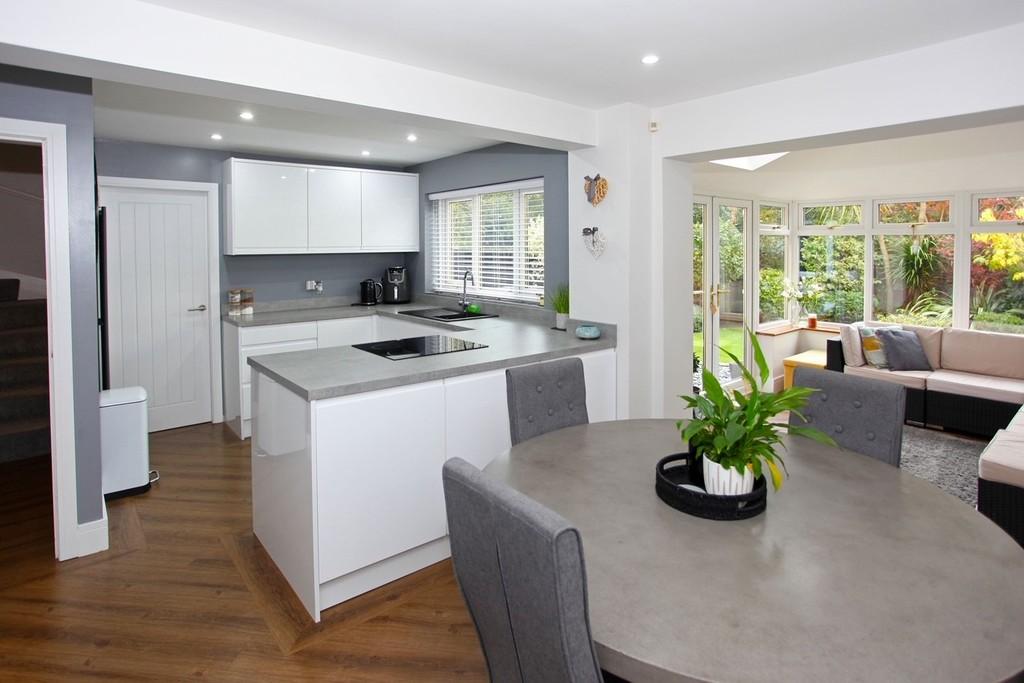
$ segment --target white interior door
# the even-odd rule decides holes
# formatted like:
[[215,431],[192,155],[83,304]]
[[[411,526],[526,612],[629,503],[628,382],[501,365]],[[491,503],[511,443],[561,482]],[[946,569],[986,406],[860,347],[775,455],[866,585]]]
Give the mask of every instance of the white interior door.
[[149,397],[149,431],[155,431],[212,421],[212,383],[209,318],[216,303],[209,301],[209,230],[206,192],[118,187],[101,188],[100,204],[107,207],[107,252],[109,359],[111,387],[144,386]]

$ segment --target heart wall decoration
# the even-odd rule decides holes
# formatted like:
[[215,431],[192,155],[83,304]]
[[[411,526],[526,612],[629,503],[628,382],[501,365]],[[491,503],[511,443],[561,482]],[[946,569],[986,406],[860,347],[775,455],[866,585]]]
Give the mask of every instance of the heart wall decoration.
[[609,187],[608,179],[604,178],[598,173],[593,177],[589,176],[585,176],[584,188],[588,201],[595,207],[603,201],[607,195]]

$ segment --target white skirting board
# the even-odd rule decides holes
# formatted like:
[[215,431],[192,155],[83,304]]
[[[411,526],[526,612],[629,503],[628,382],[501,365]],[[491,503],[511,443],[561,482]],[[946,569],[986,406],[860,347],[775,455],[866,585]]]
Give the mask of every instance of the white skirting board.
[[[450,556],[450,546],[448,537],[443,537],[374,564],[321,584],[319,602],[320,609],[324,610],[446,559]],[[316,622],[320,620],[319,614],[313,616]]]
[[102,518],[92,521],[78,524],[75,540],[74,558],[108,550],[109,546],[109,535],[106,503],[104,502],[102,508]]

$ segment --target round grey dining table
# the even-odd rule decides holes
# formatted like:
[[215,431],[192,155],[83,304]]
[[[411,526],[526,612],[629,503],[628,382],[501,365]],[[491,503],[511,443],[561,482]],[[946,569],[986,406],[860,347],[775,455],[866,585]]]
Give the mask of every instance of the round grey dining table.
[[592,630],[602,668],[633,681],[872,681],[1003,681],[1024,669],[1024,549],[978,511],[922,479],[870,458],[796,437],[787,437],[784,455],[789,475],[781,492],[770,492],[766,513],[741,522],[699,519],[670,508],[654,494],[654,466],[660,458],[683,448],[674,420],[628,420],[569,427],[519,444],[485,468],[487,473],[563,515],[582,532]]

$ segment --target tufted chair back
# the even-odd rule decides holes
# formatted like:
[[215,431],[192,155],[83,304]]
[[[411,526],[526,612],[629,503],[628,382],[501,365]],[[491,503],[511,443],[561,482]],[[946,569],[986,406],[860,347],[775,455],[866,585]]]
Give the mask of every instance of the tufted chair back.
[[[905,413],[905,387],[896,383],[853,376],[838,372],[800,367],[794,372],[794,385],[817,389],[802,411],[808,425],[828,434],[842,447],[899,467],[901,458],[902,436]],[[803,426],[805,422],[791,412],[790,424]]]
[[511,440],[513,445],[548,432],[589,422],[586,401],[585,375],[582,362],[578,357],[514,368],[506,370],[506,378]]

